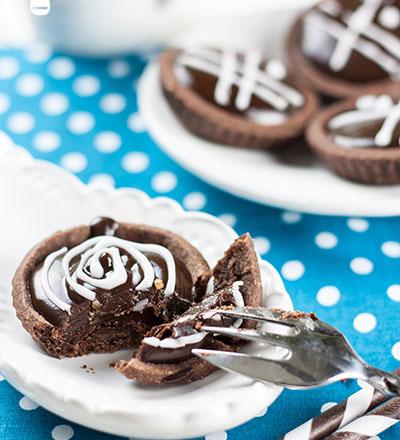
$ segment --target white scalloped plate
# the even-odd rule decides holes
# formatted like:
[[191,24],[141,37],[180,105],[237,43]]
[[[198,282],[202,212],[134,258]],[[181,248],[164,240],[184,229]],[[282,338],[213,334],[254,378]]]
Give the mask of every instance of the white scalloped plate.
[[160,147],[183,167],[212,185],[238,196],[261,203],[287,209],[319,214],[355,216],[370,216],[375,217],[400,215],[400,185],[390,186],[376,186],[357,184],[338,177],[319,163],[303,145],[290,145],[278,152],[253,151],[242,148],[235,148],[210,142],[193,135],[185,128],[171,110],[161,90],[157,62],[148,66],[140,81],[138,89],[138,101],[140,110],[146,122],[149,131]]
[[[179,438],[196,437],[208,433],[228,429],[250,420],[271,404],[280,395],[281,387],[252,382],[241,377],[218,372],[201,381],[185,386],[162,388],[140,386],[126,379],[108,366],[112,361],[129,356],[130,350],[112,354],[92,355],[74,359],[57,360],[45,354],[22,328],[11,305],[10,283],[12,275],[20,260],[32,245],[56,230],[88,222],[96,215],[107,215],[123,221],[142,222],[167,228],[185,237],[200,249],[211,264],[220,256],[236,236],[232,229],[214,217],[200,213],[187,213],[174,201],[164,198],[151,199],[141,192],[133,189],[109,190],[86,186],[62,169],[48,163],[34,160],[22,149],[4,145],[0,150],[0,204],[1,208],[0,247],[0,278],[3,286],[0,293],[0,371],[13,386],[45,408],[70,420],[95,429],[124,436],[151,438]],[[264,283],[264,305],[290,309],[292,305],[278,272],[268,263],[262,260],[261,265]],[[84,364],[95,369],[95,374],[89,374],[81,367]]]

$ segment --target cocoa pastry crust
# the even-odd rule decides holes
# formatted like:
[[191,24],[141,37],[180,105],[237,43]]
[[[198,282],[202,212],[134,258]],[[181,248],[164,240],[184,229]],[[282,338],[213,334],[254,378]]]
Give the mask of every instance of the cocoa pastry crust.
[[287,121],[280,124],[263,126],[238,115],[230,112],[206,100],[199,94],[179,82],[174,70],[174,63],[181,50],[166,50],[160,57],[160,79],[163,92],[169,104],[176,115],[187,129],[202,138],[232,146],[256,149],[268,149],[300,136],[305,125],[318,108],[318,100],[316,96],[306,85],[297,83],[293,78],[289,78],[291,84],[303,95],[305,100],[304,105],[289,116]]
[[[47,320],[33,307],[31,293],[32,285],[31,280],[35,271],[49,254],[65,246],[71,248],[87,240],[90,236],[90,226],[79,226],[66,230],[57,232],[34,247],[21,263],[13,279],[13,303],[18,317],[24,327],[46,352],[56,357],[74,357],[94,352],[110,352],[137,345],[150,327],[139,319],[133,319],[141,314],[122,314],[108,324],[100,325],[83,335],[76,332],[81,320],[86,319],[91,310],[90,302],[85,302],[81,310],[72,314],[72,321],[65,321],[58,326],[54,325]],[[124,239],[140,242],[146,242],[150,239],[152,243],[164,246],[171,250],[175,256],[184,262],[195,284],[198,278],[209,272],[209,266],[196,248],[179,236],[169,231],[151,226],[119,223],[117,236]],[[119,330],[117,334],[111,330],[114,325],[118,326]]]
[[307,11],[300,15],[293,25],[288,35],[286,46],[287,50],[287,61],[288,67],[293,76],[299,81],[310,86],[315,92],[327,97],[336,98],[352,98],[360,95],[371,94],[377,95],[382,94],[394,94],[398,93],[400,82],[389,79],[357,83],[338,78],[336,75],[324,72],[307,59],[302,52],[300,46],[303,18]]
[[354,109],[357,99],[353,98],[330,106],[323,110],[315,117],[306,130],[306,138],[312,149],[321,160],[330,169],[337,174],[347,179],[358,182],[369,184],[386,185],[400,183],[400,146],[378,148],[380,147],[362,148],[345,148],[337,144],[330,135],[327,130],[327,123],[335,116],[346,111]]

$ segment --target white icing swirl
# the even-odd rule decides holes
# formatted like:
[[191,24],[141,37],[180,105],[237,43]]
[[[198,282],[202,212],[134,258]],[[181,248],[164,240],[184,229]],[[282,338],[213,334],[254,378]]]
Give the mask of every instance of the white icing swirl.
[[[388,8],[382,0],[365,0],[353,11],[343,8],[342,4],[335,0],[325,0],[305,15],[305,21],[311,28],[318,28],[335,40],[335,46],[328,60],[331,69],[338,72],[343,70],[347,65],[353,52],[357,52],[393,77],[398,77],[400,73],[400,39],[389,31],[397,28],[400,15],[399,9],[394,6]],[[307,47],[313,49],[318,39],[311,35]]]
[[[334,136],[335,141],[340,145],[347,148],[367,147],[371,146],[382,147],[393,147],[392,140],[394,133],[400,122],[400,99],[396,104],[389,95],[376,96],[372,95],[366,95],[357,99],[355,109],[341,113],[332,118],[328,123],[329,130],[337,130],[353,124],[366,123],[382,120],[381,126],[374,138],[363,137],[347,136],[340,134]],[[398,139],[398,145],[400,145],[400,139]]]
[[[165,297],[171,296],[175,290],[176,280],[176,268],[173,256],[168,249],[160,245],[139,243],[110,236],[99,236],[91,238],[69,250],[65,247],[50,254],[45,258],[41,276],[41,286],[48,299],[60,309],[69,313],[72,306],[55,295],[49,280],[50,271],[54,263],[62,256],[61,265],[64,279],[62,283],[65,289],[67,284],[78,294],[88,300],[92,301],[97,297],[94,289],[98,288],[106,290],[111,290],[127,282],[128,276],[128,269],[132,271],[132,282],[138,281],[134,274],[138,265],[142,271],[143,277],[134,288],[139,291],[146,291],[152,286],[155,280],[154,268],[145,253],[152,253],[160,256],[166,261],[168,277],[164,292]],[[111,260],[111,269],[105,272],[100,260],[104,255],[108,255]],[[126,267],[126,256],[121,256],[120,249],[132,257],[135,262],[131,268]],[[71,273],[71,262],[77,257],[81,258],[76,268]]]
[[187,75],[182,74],[182,68],[191,68],[215,76],[217,80],[214,92],[214,101],[221,106],[228,106],[231,102],[232,87],[236,86],[238,90],[235,100],[232,104],[240,111],[244,111],[250,108],[252,95],[272,106],[276,110],[282,112],[288,109],[290,105],[297,107],[304,105],[304,98],[301,93],[283,82],[287,75],[286,68],[283,63],[275,59],[269,61],[262,71],[260,67],[263,61],[263,57],[260,51],[254,50],[243,53],[243,61],[238,53],[230,50],[221,51],[205,48],[192,48],[184,50],[178,57],[175,72],[180,72],[178,79],[182,79],[183,85],[188,85]]

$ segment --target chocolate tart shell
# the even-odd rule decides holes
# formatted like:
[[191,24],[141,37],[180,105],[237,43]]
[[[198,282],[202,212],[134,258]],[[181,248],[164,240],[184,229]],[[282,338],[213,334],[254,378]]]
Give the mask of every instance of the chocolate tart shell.
[[[241,292],[246,306],[257,307],[262,305],[262,285],[258,259],[250,236],[246,234],[237,239],[218,262],[213,271],[215,289],[222,289],[237,281],[243,281]],[[217,369],[214,366],[195,357],[190,358],[183,362],[175,363],[158,363],[144,362],[138,358],[139,350],[131,360],[117,362],[115,368],[130,379],[135,379],[143,383],[156,385],[177,384],[183,384],[201,379]],[[240,347],[236,342],[212,338],[203,348],[230,351],[237,351]]]
[[308,60],[302,53],[299,45],[303,13],[294,23],[289,33],[287,41],[287,62],[289,70],[293,75],[297,79],[303,83],[308,85],[316,92],[328,97],[335,98],[350,98],[367,94],[393,94],[398,93],[400,86],[400,81],[387,80],[383,80],[366,83],[356,83],[343,80],[322,71]]
[[[46,352],[56,357],[73,357],[94,352],[111,352],[119,349],[132,347],[138,344],[147,330],[146,326],[136,322],[129,315],[120,318],[118,323],[119,329],[118,333],[112,331],[112,326],[108,328],[100,328],[81,339],[70,339],[66,337],[65,329],[53,325],[34,309],[31,298],[31,281],[33,273],[44,260],[47,255],[65,246],[71,248],[88,239],[90,235],[90,226],[79,226],[66,230],[57,232],[40,243],[31,250],[20,265],[13,279],[13,303],[17,316],[24,327]],[[174,233],[155,227],[135,224],[119,223],[118,230],[116,236],[125,239],[141,242],[150,242],[165,246],[186,265],[194,284],[200,276],[209,273],[209,267],[200,252],[188,242]]]
[[250,122],[243,117],[233,114],[217,106],[210,103],[197,93],[181,85],[175,75],[173,65],[180,50],[169,50],[160,55],[160,79],[163,92],[173,111],[188,130],[202,138],[227,145],[255,149],[269,149],[301,135],[305,125],[318,108],[318,99],[310,89],[304,85],[295,85],[305,97],[305,105],[291,116],[286,123],[273,126],[264,126]]
[[347,179],[361,183],[383,185],[396,184],[400,183],[400,146],[378,148],[380,147],[364,148],[345,148],[335,143],[328,133],[326,129],[329,120],[338,114],[355,108],[355,98],[329,106],[315,117],[306,130],[306,138],[312,149],[321,160],[335,173]]
[[400,81],[385,80],[375,81],[367,83],[356,83],[349,81],[345,81],[327,73],[323,72],[304,56],[299,45],[303,17],[304,13],[296,20],[291,29],[287,41],[287,63],[290,73],[299,81],[310,86],[316,92],[328,97],[335,98],[350,98],[361,95],[367,95],[394,94],[399,92]]

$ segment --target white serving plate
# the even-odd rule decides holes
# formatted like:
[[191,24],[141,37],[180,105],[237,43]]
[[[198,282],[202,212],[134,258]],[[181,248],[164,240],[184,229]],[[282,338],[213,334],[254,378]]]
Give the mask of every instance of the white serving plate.
[[[0,142],[0,245],[2,250],[0,254],[0,369],[5,378],[16,388],[45,408],[65,418],[89,427],[118,435],[156,439],[197,437],[212,432],[228,429],[245,422],[259,414],[279,396],[281,387],[257,383],[238,376],[218,372],[201,381],[185,386],[163,388],[138,386],[107,366],[112,362],[130,355],[130,350],[112,354],[92,355],[74,359],[57,360],[45,354],[23,329],[16,317],[11,304],[10,282],[18,263],[32,245],[56,230],[74,225],[88,223],[96,215],[107,215],[123,221],[142,222],[167,228],[185,237],[201,250],[208,261],[213,264],[237,235],[233,230],[215,217],[202,213],[186,212],[174,201],[164,198],[151,199],[142,192],[132,189],[117,190],[86,186],[59,167],[32,158],[25,150],[10,145],[1,137]],[[264,284],[264,305],[289,309],[293,306],[278,273],[267,261],[260,261]],[[84,364],[95,369],[95,374],[88,374],[81,367]]]
[[[158,64],[154,62],[148,66],[139,83],[138,94],[139,107],[151,135],[162,149],[183,167],[212,185],[238,196],[261,203],[287,209],[311,213],[331,215],[360,216],[393,216],[400,215],[400,185],[390,186],[368,186],[347,181],[332,173],[315,159],[304,145],[289,145],[277,152],[254,151],[221,145],[200,138],[187,131],[172,111],[165,99],[160,86]],[[203,41],[196,36],[193,41]]]

